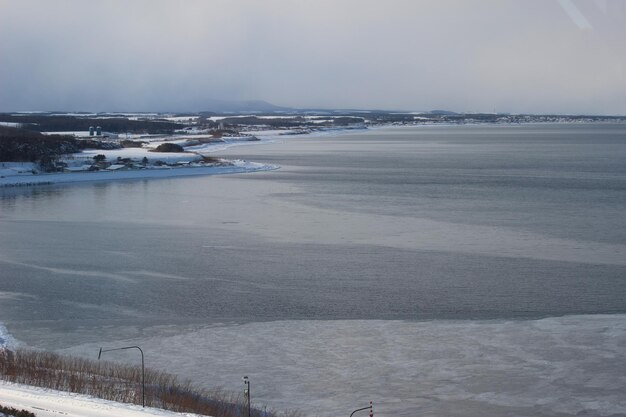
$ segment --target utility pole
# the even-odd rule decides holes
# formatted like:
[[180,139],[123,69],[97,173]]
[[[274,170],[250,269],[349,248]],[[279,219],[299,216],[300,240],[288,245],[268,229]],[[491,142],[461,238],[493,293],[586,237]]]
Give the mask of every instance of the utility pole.
[[244,390],[244,395],[247,400],[247,417],[251,417],[251,399],[250,386],[250,382],[248,376],[244,376],[243,379],[244,384],[246,388]]

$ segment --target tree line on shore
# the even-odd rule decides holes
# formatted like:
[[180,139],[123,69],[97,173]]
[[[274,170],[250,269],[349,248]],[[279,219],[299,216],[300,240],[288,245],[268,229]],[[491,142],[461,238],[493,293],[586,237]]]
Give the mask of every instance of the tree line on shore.
[[137,120],[126,117],[113,117],[101,118],[83,117],[64,115],[57,116],[44,114],[21,114],[17,115],[9,114],[0,114],[0,120],[4,122],[15,123],[19,124],[27,130],[45,132],[82,131],[86,131],[91,127],[100,126],[103,131],[111,132],[126,133],[170,134],[176,130],[184,127],[184,125],[179,123],[163,120],[153,119]]
[[49,161],[54,159],[64,154],[77,153],[84,149],[113,149],[120,146],[109,142],[104,142],[93,140],[78,140],[72,136],[64,135],[44,135],[38,132],[12,127],[0,126],[0,162],[37,162],[45,164]]

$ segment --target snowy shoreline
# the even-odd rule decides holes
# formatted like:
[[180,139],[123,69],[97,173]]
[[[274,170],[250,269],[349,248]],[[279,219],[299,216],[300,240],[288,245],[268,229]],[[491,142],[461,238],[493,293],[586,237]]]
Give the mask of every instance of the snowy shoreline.
[[134,180],[181,177],[185,176],[216,175],[277,170],[279,166],[243,161],[231,161],[232,165],[193,167],[172,167],[156,169],[139,169],[123,171],[107,171],[64,173],[7,176],[0,179],[0,188],[60,184],[105,181]]
[[[0,189],[12,187],[22,187],[105,181],[130,180],[142,180],[191,176],[245,173],[278,170],[279,166],[239,160],[227,160],[228,165],[184,166],[166,166],[114,171],[106,170],[95,171],[79,170],[75,172],[51,173],[34,173],[29,172],[34,168],[34,164],[5,162],[0,165],[9,165],[0,170]],[[279,130],[254,131],[246,132],[247,135],[254,134],[257,139],[250,141],[248,136],[226,138],[221,142],[213,142],[204,144],[185,146],[185,153],[166,153],[156,154],[151,152],[156,145],[163,143],[176,143],[181,144],[196,138],[185,136],[175,136],[166,141],[160,140],[150,143],[150,148],[127,148],[108,150],[94,149],[86,150],[79,154],[72,155],[70,161],[73,165],[87,163],[96,155],[101,154],[113,161],[117,158],[140,158],[145,157],[151,160],[161,160],[169,162],[182,161],[188,163],[197,162],[203,157],[234,146],[253,145],[274,143],[279,139],[293,138],[306,136],[311,137],[348,133],[356,129],[327,129],[300,134],[289,131]],[[24,172],[11,173],[15,168]]]

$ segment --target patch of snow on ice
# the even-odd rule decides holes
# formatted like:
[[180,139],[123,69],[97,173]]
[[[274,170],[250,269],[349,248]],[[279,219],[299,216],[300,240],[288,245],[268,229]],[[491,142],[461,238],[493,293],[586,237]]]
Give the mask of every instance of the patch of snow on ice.
[[4,348],[8,348],[11,349],[16,347],[17,343],[15,339],[10,335],[8,331],[4,325],[0,324],[0,349]]
[[169,117],[163,117],[162,119],[174,122],[185,122],[198,120],[199,116],[171,116]]

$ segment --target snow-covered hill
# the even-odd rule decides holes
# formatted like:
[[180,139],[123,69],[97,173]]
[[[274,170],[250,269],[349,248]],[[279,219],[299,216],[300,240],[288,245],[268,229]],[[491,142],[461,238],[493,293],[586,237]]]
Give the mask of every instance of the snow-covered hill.
[[154,408],[143,408],[137,405],[118,403],[88,396],[45,389],[0,381],[0,404],[5,406],[28,410],[35,413],[37,417],[57,417],[61,416],[74,417],[147,417],[151,416],[168,417],[194,417],[199,415],[190,413],[177,413]]

